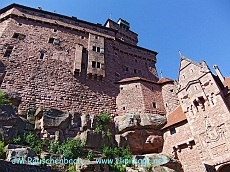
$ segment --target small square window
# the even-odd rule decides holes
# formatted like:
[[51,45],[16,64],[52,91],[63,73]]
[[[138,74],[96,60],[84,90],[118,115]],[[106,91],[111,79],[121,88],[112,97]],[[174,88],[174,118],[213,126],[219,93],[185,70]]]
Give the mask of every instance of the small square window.
[[176,129],[175,128],[171,128],[170,131],[171,136],[172,135],[176,133]]
[[82,36],[81,35],[81,39],[84,39],[86,37]]
[[60,39],[56,38],[50,38],[48,43],[53,43],[51,44],[59,45],[60,43]]
[[156,102],[153,102],[152,104],[153,108],[157,108]]
[[92,61],[92,68],[96,68],[96,62],[94,61]]

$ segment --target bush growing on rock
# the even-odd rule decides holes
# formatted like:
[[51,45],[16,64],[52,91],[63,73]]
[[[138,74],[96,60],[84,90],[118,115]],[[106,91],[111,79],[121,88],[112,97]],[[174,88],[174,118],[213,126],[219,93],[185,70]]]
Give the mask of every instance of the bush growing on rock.
[[0,90],[0,105],[9,104],[11,103],[11,101],[7,95],[8,94],[6,94]]
[[124,148],[120,148],[116,147],[114,148],[106,146],[105,146],[102,151],[102,155],[103,153],[106,157],[115,159],[116,158],[131,159],[132,159],[132,154],[129,148],[129,147]]
[[43,140],[39,139],[37,135],[31,132],[27,133],[24,133],[22,137],[19,135],[15,138],[14,138],[12,142],[15,144],[27,146],[31,147],[36,153],[42,152],[41,151],[45,143],[45,140]]
[[83,147],[83,145],[80,139],[76,139],[68,138],[68,139],[61,143],[61,145],[59,141],[51,140],[48,149],[50,153],[55,153],[57,152],[65,157],[65,158],[70,159],[75,159],[79,157],[82,153]]
[[4,142],[2,141],[0,141],[0,157],[4,154],[5,150],[4,152]]
[[111,120],[108,112],[104,112],[98,115],[98,120],[99,120],[97,124],[96,125],[95,131],[96,130],[97,131],[101,131],[105,128],[103,127],[110,122],[111,122]]
[[49,144],[51,145],[48,146],[48,150],[50,153],[54,153],[54,154],[58,152],[58,147],[59,149],[60,145],[59,141],[54,140],[50,140]]

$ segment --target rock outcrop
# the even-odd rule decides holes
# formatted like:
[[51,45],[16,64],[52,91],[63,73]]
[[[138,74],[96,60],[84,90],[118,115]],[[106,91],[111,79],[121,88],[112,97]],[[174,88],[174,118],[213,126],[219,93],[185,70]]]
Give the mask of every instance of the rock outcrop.
[[118,116],[114,118],[117,133],[116,138],[117,143],[119,147],[125,146],[129,146],[131,151],[136,154],[143,153],[148,153],[159,152],[162,150],[163,144],[163,140],[162,133],[159,129],[166,123],[166,117],[158,114],[147,114],[139,115],[129,114],[125,114],[127,115]]

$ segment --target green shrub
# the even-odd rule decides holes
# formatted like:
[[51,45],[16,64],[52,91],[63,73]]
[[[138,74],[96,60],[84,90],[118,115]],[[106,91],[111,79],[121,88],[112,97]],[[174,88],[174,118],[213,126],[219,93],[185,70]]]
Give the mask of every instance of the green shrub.
[[87,158],[89,161],[93,161],[94,157],[94,153],[91,151],[89,151],[87,157]]
[[118,158],[128,159],[132,159],[132,153],[130,151],[129,147],[124,148],[120,148],[116,147],[114,148],[106,146],[104,148],[103,146],[102,155],[103,153],[106,157],[111,158],[116,158],[120,157]]
[[109,129],[108,129],[106,133],[106,136],[110,139],[112,135],[112,134]]
[[75,140],[71,138],[71,139],[69,138],[61,144],[58,148],[58,153],[63,155],[65,158],[69,159],[73,159],[78,158],[81,154],[83,149],[83,145],[80,139]]
[[57,152],[60,145],[59,141],[54,140],[50,140],[48,148],[48,150],[50,153],[54,153],[55,154]]
[[9,104],[11,103],[11,101],[7,95],[8,94],[6,94],[0,90],[0,105]]
[[68,172],[76,172],[75,165],[71,164],[70,163],[68,170]]
[[4,142],[2,141],[0,141],[0,156],[2,156],[3,155],[5,151],[3,150],[5,150],[4,147]]
[[125,167],[121,164],[113,164],[115,165],[111,165],[113,171],[118,172],[126,172],[126,171]]
[[108,112],[104,112],[100,114],[99,113],[98,118],[99,120],[97,124],[96,125],[95,131],[100,131],[104,130],[104,126],[110,122],[111,122],[111,120]]
[[16,138],[14,138],[12,142],[15,144],[27,146],[31,147],[36,153],[42,152],[41,151],[45,143],[45,140],[41,140],[37,135],[31,132],[27,133],[23,133],[25,134],[21,137],[19,134]]

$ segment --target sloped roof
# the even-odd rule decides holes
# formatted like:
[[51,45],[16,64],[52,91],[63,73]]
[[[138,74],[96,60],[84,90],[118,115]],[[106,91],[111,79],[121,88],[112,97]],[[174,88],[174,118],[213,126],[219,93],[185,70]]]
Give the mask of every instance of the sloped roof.
[[177,106],[179,107],[175,109],[172,113],[168,115],[168,120],[166,124],[162,129],[168,128],[169,127],[180,122],[187,120],[187,119],[183,111],[182,110],[181,106]]
[[156,83],[162,84],[168,82],[173,82],[173,80],[168,78],[162,78]]
[[152,83],[157,84],[161,84],[169,82],[173,82],[173,80],[168,78],[163,78],[156,82],[155,81],[149,80],[145,78],[139,77],[133,77],[129,78],[126,78],[119,81],[117,83],[131,82],[134,81],[143,81]]
[[143,78],[139,77],[132,77],[130,78],[126,78],[119,81],[116,83],[121,83],[135,81],[144,81],[157,84],[157,82]]

